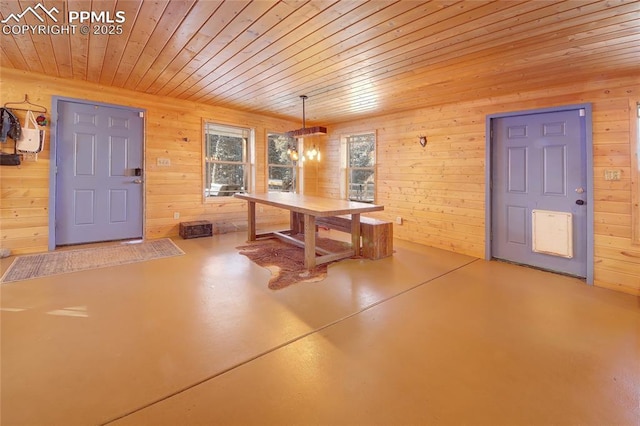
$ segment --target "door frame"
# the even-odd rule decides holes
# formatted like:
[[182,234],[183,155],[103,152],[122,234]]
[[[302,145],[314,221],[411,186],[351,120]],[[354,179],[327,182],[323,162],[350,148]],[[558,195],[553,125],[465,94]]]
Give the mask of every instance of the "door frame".
[[54,251],[56,248],[56,190],[57,157],[58,119],[58,108],[59,102],[71,102],[75,103],[121,109],[136,112],[142,114],[142,166],[143,170],[142,197],[141,203],[142,211],[142,239],[145,235],[146,201],[146,158],[145,154],[146,150],[146,110],[138,107],[133,107],[89,100],[60,96],[52,96],[51,120],[50,131],[50,159],[49,182],[49,201],[48,205],[49,211],[49,220],[48,251]]
[[491,244],[492,226],[492,177],[493,167],[492,163],[493,145],[492,131],[494,119],[517,116],[568,111],[584,109],[585,114],[584,120],[586,165],[586,206],[587,234],[586,241],[587,247],[586,254],[587,258],[586,283],[593,286],[594,276],[594,211],[593,156],[592,107],[591,103],[582,103],[555,107],[515,111],[491,114],[486,116],[485,144],[485,260],[492,260]]

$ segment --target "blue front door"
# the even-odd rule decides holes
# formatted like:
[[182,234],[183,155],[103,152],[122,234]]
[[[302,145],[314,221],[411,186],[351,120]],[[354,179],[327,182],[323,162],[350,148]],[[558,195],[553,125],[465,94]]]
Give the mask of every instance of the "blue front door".
[[124,239],[141,238],[143,233],[142,193],[143,125],[140,112],[129,109],[63,101],[58,103],[58,128],[56,158],[57,169],[56,180],[56,224],[55,235],[56,245],[73,244]]
[[[587,277],[587,225],[586,136],[584,110],[575,109],[563,111],[505,117],[492,120],[492,138],[491,241],[492,257],[582,277]],[[540,211],[550,218],[560,218],[569,229],[556,228],[540,221],[537,232],[533,233],[534,221],[541,217]],[[570,256],[536,249],[536,240],[544,240],[549,247],[566,247],[567,243],[573,248]]]

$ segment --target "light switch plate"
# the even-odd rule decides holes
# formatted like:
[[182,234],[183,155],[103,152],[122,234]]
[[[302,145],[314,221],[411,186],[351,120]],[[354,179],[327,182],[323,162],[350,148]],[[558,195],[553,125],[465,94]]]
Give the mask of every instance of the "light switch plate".
[[605,170],[605,174],[604,179],[607,181],[617,181],[621,179],[621,171],[619,170]]

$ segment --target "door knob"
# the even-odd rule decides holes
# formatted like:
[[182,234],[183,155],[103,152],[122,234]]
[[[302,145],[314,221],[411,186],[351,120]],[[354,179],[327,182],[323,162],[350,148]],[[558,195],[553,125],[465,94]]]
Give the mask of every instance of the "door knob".
[[133,182],[133,183],[138,184],[142,184],[143,180],[142,182],[142,179],[135,179]]

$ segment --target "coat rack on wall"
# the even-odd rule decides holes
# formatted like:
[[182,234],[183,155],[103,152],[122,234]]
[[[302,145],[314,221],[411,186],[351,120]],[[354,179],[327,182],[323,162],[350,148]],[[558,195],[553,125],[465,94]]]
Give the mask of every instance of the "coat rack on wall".
[[[9,108],[15,110],[30,111],[34,112],[47,113],[47,108],[43,106],[36,104],[32,103],[28,100],[28,96],[26,93],[22,102],[8,102],[4,104],[4,108]],[[39,108],[39,110],[35,110],[32,108],[26,108],[19,106],[29,106]]]

